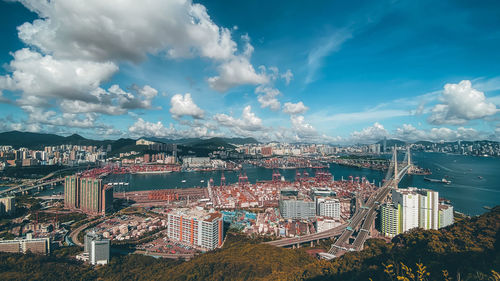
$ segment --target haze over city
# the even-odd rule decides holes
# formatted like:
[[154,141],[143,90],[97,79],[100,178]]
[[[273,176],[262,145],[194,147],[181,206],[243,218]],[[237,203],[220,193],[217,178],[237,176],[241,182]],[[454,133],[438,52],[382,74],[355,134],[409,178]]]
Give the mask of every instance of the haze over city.
[[0,72],[0,129],[63,134],[78,133],[86,137],[101,139],[142,136],[172,138],[228,136],[250,136],[262,141],[339,143],[374,142],[384,137],[412,141],[498,140],[500,136],[498,113],[500,81],[497,65],[499,58],[498,3],[458,1],[383,1],[371,2],[320,1],[311,5],[298,2],[282,4],[262,1],[236,2],[212,1],[193,2],[189,1],[125,1],[119,4],[99,1],[2,1],[0,61],[3,66]]

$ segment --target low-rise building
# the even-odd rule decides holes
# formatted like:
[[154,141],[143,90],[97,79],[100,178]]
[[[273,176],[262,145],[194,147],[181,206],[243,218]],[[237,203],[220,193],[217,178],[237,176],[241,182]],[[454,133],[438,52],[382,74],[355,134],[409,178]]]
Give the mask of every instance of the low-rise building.
[[19,253],[25,253],[29,252],[39,254],[46,254],[44,255],[50,254],[50,246],[51,242],[50,238],[33,238],[31,233],[28,233],[24,239],[20,238],[12,240],[0,240],[0,252]]

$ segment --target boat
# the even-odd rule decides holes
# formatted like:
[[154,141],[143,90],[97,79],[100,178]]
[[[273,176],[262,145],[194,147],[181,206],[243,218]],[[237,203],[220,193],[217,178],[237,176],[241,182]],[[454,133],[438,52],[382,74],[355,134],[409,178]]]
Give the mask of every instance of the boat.
[[483,206],[483,208],[487,210],[491,210],[493,208],[489,206]]
[[204,180],[200,180],[200,183],[204,183]]
[[187,181],[185,180],[180,181],[183,183],[184,183]]
[[478,176],[478,179],[483,179],[483,177],[482,176]]
[[439,179],[435,179],[424,177],[424,180],[437,183],[442,183],[449,184],[452,182],[448,180],[447,179],[443,178],[440,181]]

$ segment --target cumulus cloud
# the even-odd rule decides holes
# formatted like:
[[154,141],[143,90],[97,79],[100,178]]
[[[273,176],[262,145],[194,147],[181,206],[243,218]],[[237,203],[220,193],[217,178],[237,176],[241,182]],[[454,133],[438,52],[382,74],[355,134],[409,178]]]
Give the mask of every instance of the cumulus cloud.
[[88,102],[80,100],[73,100],[65,99],[60,102],[60,107],[62,111],[76,113],[100,113],[110,115],[118,115],[125,114],[128,110],[135,109],[150,109],[152,105],[152,99],[157,96],[158,92],[157,90],[147,85],[141,88],[135,86],[131,89],[133,93],[124,91],[118,85],[114,84],[107,91],[101,88],[98,88],[89,93],[97,99],[96,101]]
[[293,115],[296,114],[303,114],[309,109],[308,107],[304,105],[302,101],[301,101],[297,103],[286,102],[283,107],[283,112],[289,114]]
[[304,120],[304,116],[298,115],[291,115],[290,118],[292,124],[292,128],[293,130],[300,139],[309,138],[317,135],[318,134],[315,128]]
[[352,142],[356,142],[365,143],[377,141],[384,138],[389,136],[389,134],[382,124],[375,122],[372,126],[365,128],[360,131],[355,131],[351,133],[351,138]]
[[[40,17],[32,22],[27,22],[18,27],[18,37],[33,49],[22,49],[14,53],[9,68],[10,74],[0,77],[0,90],[20,91],[22,97],[17,100],[18,105],[47,107],[60,106],[63,112],[94,113],[116,115],[123,114],[132,109],[150,109],[158,91],[147,85],[142,88],[135,86],[130,90],[124,90],[115,84],[105,91],[100,85],[109,80],[118,70],[118,64],[123,61],[140,62],[150,54],[178,58],[202,57],[215,60],[219,74],[209,79],[210,86],[219,91],[225,91],[232,87],[244,84],[263,84],[270,81],[265,73],[257,73],[250,62],[253,49],[248,35],[241,36],[244,43],[244,50],[238,54],[238,46],[231,36],[231,30],[217,25],[211,19],[203,5],[194,3],[190,0],[171,1],[151,0],[146,4],[130,0],[121,1],[119,5],[112,1],[105,2],[93,0],[82,3],[78,1],[47,1],[19,0],[26,7]],[[195,118],[203,118],[203,111],[195,107],[191,113],[182,112],[182,108],[177,107],[172,110],[174,118],[189,115]],[[1,102],[9,102],[1,96]]]
[[265,67],[261,67],[259,74],[250,62],[250,58],[254,49],[250,42],[250,37],[246,34],[241,37],[245,44],[243,54],[231,56],[218,66],[218,75],[208,78],[209,86],[213,89],[220,92],[225,92],[231,88],[241,85],[247,84],[254,85],[266,84],[270,81],[270,77],[266,73]]
[[484,93],[472,88],[470,80],[464,80],[457,84],[447,84],[444,86],[444,90],[440,99],[441,103],[434,106],[431,111],[428,121],[433,124],[445,124],[458,125],[467,123],[470,120],[481,119],[496,114],[498,111],[495,104],[486,101]]
[[255,89],[255,93],[258,94],[258,100],[261,105],[262,109],[268,107],[272,110],[276,111],[280,109],[281,105],[279,101],[278,101],[276,97],[282,94],[281,93],[280,91],[274,88],[266,86],[259,86]]
[[257,73],[252,65],[246,57],[238,56],[225,62],[218,67],[219,75],[212,77],[208,78],[208,82],[211,88],[217,91],[221,92],[225,92],[231,88],[241,85],[248,84],[255,85],[262,84],[266,84],[269,80],[265,72]]
[[219,125],[230,128],[232,131],[240,135],[248,135],[249,132],[262,131],[266,129],[262,124],[262,120],[251,111],[251,106],[249,105],[244,108],[240,119],[224,114],[215,114],[214,119]]
[[98,61],[115,60],[127,60],[136,62],[144,59],[148,53],[153,54],[164,53],[172,57],[189,57],[194,55],[216,59],[222,59],[229,58],[236,50],[236,44],[231,38],[231,33],[229,29],[217,26],[210,18],[204,6],[200,4],[195,4],[188,0],[172,1],[150,0],[146,3],[129,0],[122,1],[118,4],[113,1],[107,1],[91,0],[83,2],[75,0],[65,1],[46,1],[24,0],[20,2],[41,18],[31,23],[25,23],[18,27],[19,38],[25,43],[39,48],[44,52],[62,58],[71,58],[75,57]]
[[0,89],[17,90],[22,91],[23,95],[22,100],[27,99],[31,96],[42,98],[60,98],[73,99],[85,101],[97,101],[95,97],[89,93],[97,88],[104,81],[108,80],[119,69],[114,63],[108,62],[103,63],[80,60],[58,60],[49,55],[44,56],[38,53],[25,48],[15,52],[9,66],[12,71],[12,75],[7,75],[0,79]]
[[177,139],[180,138],[199,138],[220,136],[220,134],[210,131],[207,127],[202,125],[195,127],[194,126],[186,130],[180,130],[174,127],[174,125],[170,123],[168,126],[164,126],[161,120],[155,123],[146,121],[141,118],[138,118],[135,123],[128,128],[129,134],[130,132],[133,136],[140,137],[144,136],[153,137],[157,137]]
[[204,119],[204,111],[196,105],[191,97],[191,93],[186,93],[185,95],[177,94],[172,97],[170,103],[171,105],[170,112],[175,119],[178,119],[184,116],[190,116],[196,119]]

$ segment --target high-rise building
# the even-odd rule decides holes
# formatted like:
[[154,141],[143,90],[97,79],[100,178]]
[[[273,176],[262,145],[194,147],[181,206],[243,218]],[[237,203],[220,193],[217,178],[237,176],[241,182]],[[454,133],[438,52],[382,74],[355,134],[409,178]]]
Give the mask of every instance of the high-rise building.
[[180,242],[184,244],[209,250],[214,249],[222,245],[223,239],[223,221],[222,214],[218,212],[208,212],[199,208],[195,208],[193,209],[178,209],[178,210],[168,214],[168,234],[169,238]]
[[14,197],[2,197],[4,198],[0,198],[0,215],[9,215],[15,212],[15,201]]
[[73,176],[68,176],[65,178],[64,191],[64,197],[65,207],[71,209],[79,209],[86,213],[95,214],[104,214],[112,209],[113,197],[113,191],[111,187],[102,185],[102,180],[94,178],[80,178],[75,175]]
[[295,196],[282,196],[279,201],[280,212],[283,218],[288,219],[304,219],[311,218],[316,216],[316,208],[315,203],[311,200],[306,198],[302,199],[299,199]]
[[110,239],[103,239],[103,237],[97,234],[93,231],[89,231],[91,232],[87,232],[84,238],[84,253],[88,253],[89,262],[93,265],[99,264],[100,265],[109,263],[110,257]]
[[402,218],[401,205],[394,206],[396,205],[388,203],[381,206],[381,232],[386,236],[393,237],[402,232],[402,223],[401,225]]
[[441,228],[445,227],[454,223],[454,215],[453,206],[446,204],[440,204],[439,207],[439,226],[437,227]]
[[438,192],[430,190],[425,189],[416,190],[419,196],[419,227],[425,229],[438,229],[439,225],[438,218],[439,214],[438,203]]
[[65,177],[64,188],[64,204],[66,208],[72,209],[76,209],[80,207],[80,180],[78,176],[74,175],[72,176],[67,176]]
[[97,214],[103,214],[108,211],[112,208],[112,203],[113,193],[112,188],[107,186],[103,186],[101,179],[91,178],[80,178],[80,209],[86,213]]
[[[438,203],[438,192],[426,189],[408,188],[406,189],[396,189],[392,190],[392,204],[384,205],[381,210],[381,232],[388,236],[393,236],[417,227],[425,229],[438,229],[440,226],[440,211]],[[447,217],[446,223],[450,219]]]
[[392,192],[392,203],[399,208],[401,208],[402,216],[401,225],[400,227],[402,232],[408,231],[413,228],[419,227],[419,197],[417,193],[412,190],[406,189],[393,189]]

